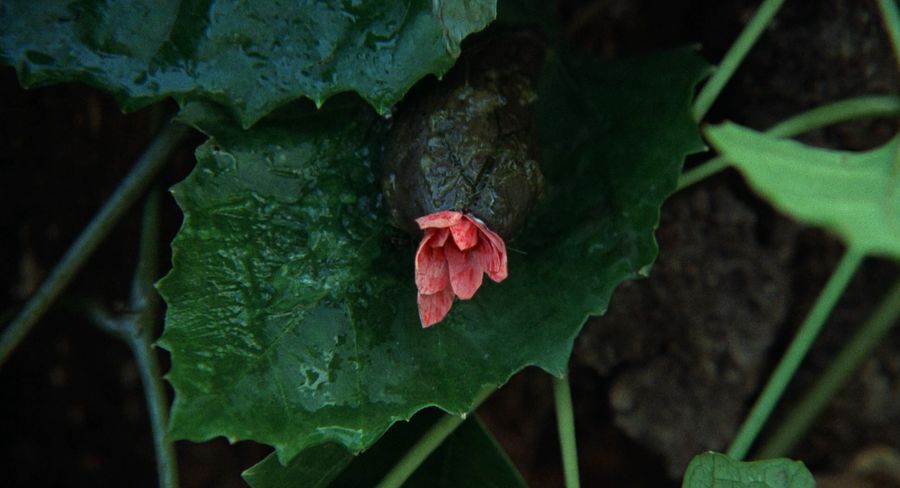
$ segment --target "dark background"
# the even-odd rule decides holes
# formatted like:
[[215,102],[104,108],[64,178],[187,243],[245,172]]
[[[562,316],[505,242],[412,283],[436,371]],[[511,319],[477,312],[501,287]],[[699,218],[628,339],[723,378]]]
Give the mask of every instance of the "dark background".
[[[687,461],[702,449],[724,450],[780,354],[841,255],[843,247],[834,237],[783,218],[750,192],[737,174],[728,171],[672,197],[664,206],[659,232],[660,256],[648,280],[624,283],[614,295],[608,316],[590,321],[575,348],[572,379],[583,486],[674,487]],[[126,345],[92,325],[73,305],[97,297],[113,309],[124,307],[136,258],[140,208],[128,214],[83,270],[58,304],[38,325],[0,371],[0,463],[8,486],[156,486],[154,453],[139,375]],[[0,70],[3,136],[0,140],[0,201],[5,209],[0,225],[0,318],[5,323],[34,290],[130,168],[152,137],[151,109],[122,115],[111,96],[90,87],[69,84],[23,91],[10,68]],[[760,130],[805,109],[852,96],[897,93],[900,79],[874,0],[824,0],[817,2],[788,1],[716,103],[706,120],[730,119]],[[900,334],[891,335],[838,397],[795,453],[814,471],[821,486],[900,486],[900,381]],[[628,55],[692,43],[712,62],[719,61],[760,2],[745,0],[566,1],[558,5],[566,36],[572,43],[604,56]],[[478,411],[533,487],[563,486],[549,376],[531,368],[517,376]],[[866,259],[788,392],[787,403],[813,381],[898,276],[898,266],[884,260]],[[269,452],[265,446],[216,440],[202,444],[178,442],[182,487],[245,486],[238,474]],[[805,143],[862,151],[887,141],[898,129],[897,121],[873,120],[839,125],[805,135]],[[160,178],[164,189],[185,177],[193,164],[192,150],[203,140],[197,135],[179,150]],[[163,199],[163,239],[170,242],[182,217],[168,194]],[[159,267],[168,269],[169,255],[163,255]]]

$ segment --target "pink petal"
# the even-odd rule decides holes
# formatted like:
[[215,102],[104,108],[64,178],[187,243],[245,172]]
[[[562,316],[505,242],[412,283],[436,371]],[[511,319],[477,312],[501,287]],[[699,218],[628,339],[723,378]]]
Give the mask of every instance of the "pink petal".
[[500,236],[489,229],[480,220],[473,218],[473,222],[478,226],[481,237],[477,246],[472,252],[481,267],[494,282],[502,282],[508,275],[507,254],[505,244],[503,240]]
[[425,230],[426,234],[430,232],[433,236],[430,242],[432,247],[440,247],[444,246],[450,234],[450,230],[445,228],[437,229],[431,228]]
[[423,238],[417,251],[415,261],[415,280],[419,293],[428,294],[433,294],[449,287],[449,272],[443,248],[430,245],[434,237],[433,233],[427,232]]
[[420,229],[435,228],[447,228],[457,223],[462,219],[462,215],[460,212],[450,211],[439,211],[416,219],[417,224],[419,225]]
[[475,246],[478,241],[478,227],[474,224],[467,215],[460,222],[450,227],[450,231],[457,246],[461,251],[465,251]]
[[433,242],[435,236],[435,232],[430,231],[426,231],[417,249],[415,260],[416,268],[418,268],[420,264],[420,257],[422,257],[425,249],[428,246]]
[[467,300],[472,298],[482,283],[483,277],[483,270],[473,253],[465,253],[457,249],[453,242],[444,247],[449,271],[450,284],[456,296],[463,300]]
[[499,261],[489,240],[483,238],[471,252],[475,260],[477,260],[482,269],[493,280],[499,269]]
[[453,302],[453,294],[449,287],[441,291],[434,294],[425,295],[419,292],[417,299],[420,319],[423,329],[440,322],[448,314]]
[[506,254],[505,244],[503,240],[499,235],[488,228],[485,223],[476,217],[471,215],[465,216],[476,226],[477,226],[480,232],[490,240],[494,247],[502,251],[503,256]]

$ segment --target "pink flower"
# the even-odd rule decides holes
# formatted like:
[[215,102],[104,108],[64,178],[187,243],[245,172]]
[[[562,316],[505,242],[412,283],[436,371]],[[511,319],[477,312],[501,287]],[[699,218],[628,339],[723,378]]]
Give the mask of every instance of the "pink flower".
[[415,257],[415,278],[418,291],[418,304],[420,319],[423,327],[428,327],[443,320],[451,307],[455,296],[463,300],[471,299],[482,283],[484,272],[494,281],[499,282],[507,278],[507,255],[504,241],[499,235],[488,229],[482,221],[473,216],[454,211],[439,211],[417,219],[417,223],[424,233]]

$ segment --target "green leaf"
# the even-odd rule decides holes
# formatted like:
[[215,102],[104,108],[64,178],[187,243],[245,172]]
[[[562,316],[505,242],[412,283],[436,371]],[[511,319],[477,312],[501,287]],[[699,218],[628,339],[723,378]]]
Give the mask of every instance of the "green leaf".
[[[352,488],[364,486],[376,486],[384,477],[422,436],[440,420],[443,414],[437,409],[429,408],[417,414],[408,422],[400,422],[395,424],[374,446],[357,457],[341,474],[330,488]],[[429,458],[438,456],[438,451],[434,451]]]
[[847,152],[811,147],[795,141],[778,139],[731,123],[727,123],[706,129],[706,135],[716,149],[741,171],[754,189],[776,207],[802,221],[824,227],[842,236],[849,245],[864,253],[900,258],[900,135],[882,147],[865,152]]
[[683,488],[812,488],[816,486],[814,478],[802,462],[782,458],[748,462],[735,461],[723,454],[712,452],[707,452],[694,457],[688,466],[682,484]]
[[[416,415],[409,423],[397,423],[370,449],[355,458],[350,452],[332,444],[317,446],[307,449],[285,466],[280,464],[275,454],[271,455],[244,473],[244,478],[252,488],[285,488],[297,486],[302,481],[304,485],[312,488],[330,486],[334,488],[346,487],[375,486],[434,422],[438,416],[433,409]],[[403,486],[407,488],[461,488],[465,487],[502,488],[526,487],[521,476],[491,435],[476,418],[469,418],[413,473]],[[332,454],[338,450],[342,452],[341,458]],[[328,478],[319,474],[327,470]]]
[[496,16],[496,0],[404,0],[352,2],[299,2],[284,0],[106,0],[7,0],[0,6],[0,61],[16,67],[23,85],[34,86],[63,81],[80,81],[112,91],[127,110],[136,109],[171,95],[181,102],[208,99],[228,106],[247,128],[275,108],[300,97],[308,97],[320,104],[335,93],[354,90],[383,113],[419,79],[430,73],[440,76],[455,63],[462,38],[487,26]]
[[640,59],[606,62],[591,59],[550,56],[540,87],[539,122],[544,139],[545,196],[520,239],[510,243],[509,278],[501,284],[486,283],[472,301],[458,302],[443,323],[424,331],[419,324],[413,275],[415,243],[386,227],[374,166],[380,135],[379,120],[363,108],[330,104],[318,113],[291,108],[245,132],[208,107],[192,106],[183,115],[213,137],[197,151],[198,167],[172,190],[186,218],[173,246],[173,270],[158,286],[168,305],[165,334],[159,343],[172,352],[170,379],[176,391],[170,424],[174,436],[201,441],[219,435],[233,439],[251,439],[275,446],[280,460],[286,462],[307,447],[335,441],[356,452],[369,446],[394,422],[432,405],[458,415],[470,411],[480,392],[504,384],[512,374],[531,364],[560,376],[566,369],[574,338],[589,314],[603,312],[614,288],[624,279],[646,272],[657,253],[653,235],[662,201],[674,189],[685,155],[703,147],[689,110],[693,86],[707,71],[707,65],[692,51],[685,49]]
[[403,487],[412,488],[525,488],[526,484],[511,461],[493,437],[477,419],[473,417],[464,422],[413,474]]
[[242,473],[245,480],[252,488],[293,488],[299,486],[306,488],[324,488],[329,486],[354,459],[353,454],[345,448],[337,444],[330,443],[316,446],[304,450],[285,466],[280,463],[275,454],[271,454],[258,463]]

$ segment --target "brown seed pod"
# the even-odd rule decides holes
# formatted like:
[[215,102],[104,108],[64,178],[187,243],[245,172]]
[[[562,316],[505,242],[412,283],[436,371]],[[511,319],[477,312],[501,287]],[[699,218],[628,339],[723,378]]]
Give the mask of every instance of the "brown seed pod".
[[454,68],[439,83],[433,80],[411,93],[397,111],[385,145],[383,184],[384,196],[392,224],[414,235],[422,234],[414,219],[442,210],[453,210],[471,214],[481,219],[495,232],[508,239],[520,230],[541,191],[543,179],[538,162],[539,153],[534,116],[535,80],[545,53],[544,42],[530,31],[513,31],[476,40],[465,47]]

